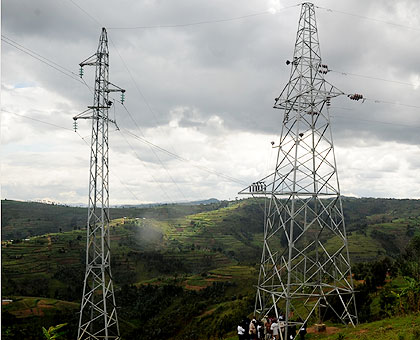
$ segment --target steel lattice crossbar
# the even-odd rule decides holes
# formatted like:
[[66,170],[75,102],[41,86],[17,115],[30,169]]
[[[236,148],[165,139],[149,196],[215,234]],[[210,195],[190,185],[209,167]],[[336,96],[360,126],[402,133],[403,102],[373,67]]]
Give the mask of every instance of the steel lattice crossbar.
[[284,315],[286,324],[286,339],[291,325],[298,329],[308,322],[321,322],[326,314],[331,313],[345,324],[357,324],[357,316],[346,232],[330,123],[329,113],[330,99],[344,93],[327,82],[324,77],[328,69],[326,65],[322,64],[315,15],[314,4],[303,2],[301,11],[294,52],[293,60],[287,62],[291,67],[290,80],[275,101],[274,108],[283,110],[284,114],[277,156],[274,172],[239,192],[265,198],[264,239],[256,297],[255,312],[262,317]]

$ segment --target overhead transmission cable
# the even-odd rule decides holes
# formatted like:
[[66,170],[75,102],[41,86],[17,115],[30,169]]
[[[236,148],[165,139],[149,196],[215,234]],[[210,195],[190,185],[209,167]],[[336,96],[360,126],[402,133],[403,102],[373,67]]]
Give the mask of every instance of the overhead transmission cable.
[[187,23],[173,24],[158,25],[140,26],[113,27],[111,27],[108,29],[121,30],[149,29],[170,28],[179,28],[191,26],[195,26],[227,22],[241,20],[259,16],[270,14],[272,15],[290,8],[300,6],[300,4],[296,4],[291,6],[281,8],[275,12],[268,10],[260,12],[252,13],[240,16],[233,17],[229,18],[225,18],[208,20],[199,21]]
[[394,83],[402,85],[407,85],[412,87],[416,87],[417,85],[413,83],[400,81],[387,79],[383,78],[366,75],[364,75],[353,73],[338,71],[329,69],[328,71],[331,72],[339,74],[345,76],[351,76],[380,81],[392,83]]
[[[13,40],[9,38],[2,34],[2,41],[14,47],[24,53],[69,77],[70,78],[83,84],[92,92],[92,89],[80,76],[67,68],[51,60]],[[346,76],[352,76],[398,84],[411,86],[415,88],[416,84],[412,83],[376,77],[368,75],[357,74],[357,73],[346,72],[329,69],[328,72],[331,72]],[[118,50],[112,41],[111,42],[119,55],[136,88],[146,105],[148,109],[153,115],[157,124],[158,124],[157,118],[155,113],[139,87],[132,74]],[[393,102],[386,102],[379,100],[371,99],[378,103],[382,102],[391,104],[400,105],[417,108],[417,106],[413,105],[404,104]]]
[[38,119],[24,115],[23,115],[1,108],[1,111],[13,114],[17,116],[35,121],[41,123],[52,126],[58,128],[63,129],[69,131],[73,131],[73,129],[68,128],[58,125],[48,122]]
[[[416,129],[420,129],[420,126],[404,124],[399,123],[389,122],[374,120],[370,120],[357,118],[339,115],[334,114],[330,116],[333,118],[340,118],[345,119],[356,120],[364,122],[374,123],[383,124],[394,126],[398,126],[411,128]],[[354,109],[341,108],[337,107],[333,107],[331,108],[338,109],[352,110]]]
[[188,163],[197,168],[216,175],[227,180],[231,182],[234,182],[240,184],[244,184],[244,182],[240,180],[230,176],[204,166],[196,165],[197,164],[192,164],[192,161],[161,147],[153,143],[142,137],[141,137],[130,131],[125,129],[119,129],[122,131],[141,142],[155,148],[180,161]]
[[[398,106],[402,106],[411,108],[420,109],[420,106],[416,105],[400,103],[401,102],[385,101],[387,100],[378,99],[363,97],[362,99],[362,103],[365,101],[370,101],[377,104],[381,104],[381,103],[385,104],[389,104]],[[343,93],[345,95],[350,96],[353,94],[349,94]]]
[[25,53],[50,67],[51,67],[65,75],[81,83],[84,83],[79,79],[78,75],[74,73],[66,68],[37,53],[9,38],[2,34],[0,39],[4,42],[17,49],[24,53]]
[[92,92],[92,88],[83,80],[85,79],[80,79],[79,75],[67,68],[55,62],[50,59],[45,57],[29,48],[2,34],[1,36],[1,40],[11,46],[22,52],[39,61],[61,73],[74,80],[84,85]]
[[86,15],[92,19],[94,21],[100,26],[102,26],[100,22],[93,16],[87,11],[84,9],[74,1],[72,0],[67,0],[69,1],[76,7]]
[[[160,147],[146,140],[143,133],[134,118],[125,105],[121,103],[131,119],[143,138],[136,135],[130,131],[125,130],[135,138],[168,154],[176,158],[176,159],[190,163],[190,161],[180,156],[175,152],[170,151]],[[143,99],[146,105],[155,118],[156,124],[158,124],[156,115],[155,114],[140,88],[139,87],[127,64],[119,52],[111,38],[110,40],[112,45],[113,45],[125,67],[131,79],[140,95]],[[244,182],[232,177],[202,166],[192,165],[195,167],[203,170],[217,175],[221,177],[237,183],[244,184]],[[155,154],[158,159],[160,160],[157,154]],[[163,163],[161,162],[162,166],[164,167]]]
[[[172,203],[174,203],[174,202],[158,180],[155,177],[149,169],[145,166],[144,167],[149,174],[152,178],[153,180],[158,186],[162,192],[165,197]],[[122,136],[127,145],[129,146],[135,155],[138,160],[143,163],[143,161],[135,149],[129,142],[123,134],[121,133]]]
[[[144,96],[137,84],[127,65],[116,47],[112,40],[112,39],[109,38],[109,40],[117,52],[117,53],[122,61],[131,78],[134,83],[137,90],[140,94],[141,95],[150,111],[155,115],[153,111]],[[173,182],[177,189],[185,199],[187,199],[185,195],[179,186],[173,178],[166,167],[162,161],[152,148],[151,150],[161,165],[162,167],[166,172],[171,181]],[[98,20],[77,4],[72,0],[68,0],[98,24],[101,25],[100,21]],[[156,120],[156,115],[155,118]]]
[[420,28],[401,24],[381,19],[366,16],[358,14],[348,12],[340,10],[337,10],[319,6],[314,6],[317,8],[322,10],[326,10],[327,12],[334,13],[338,13],[362,19],[367,20],[378,22],[390,25],[407,29],[416,31],[420,31]]
[[[185,200],[187,199],[184,193],[171,175],[168,170],[159,156],[152,147],[150,149],[167,174],[170,179],[174,184]],[[124,60],[116,48],[111,39],[110,40],[112,44],[116,50],[127,70],[137,90],[140,94],[145,102],[150,111],[154,114],[154,113],[144,96],[134,79],[129,69]],[[141,134],[143,134],[139,126],[133,117],[124,104],[118,101],[124,108],[127,113],[128,113],[130,118],[133,122],[134,124]],[[156,120],[156,115],[155,118]]]
[[126,129],[119,129],[132,137],[143,143],[148,145],[180,161],[189,163],[193,166],[197,168],[205,171],[209,173],[215,174],[220,177],[228,180],[235,183],[244,184],[244,182],[231,176],[222,173],[214,170],[207,167],[194,164],[190,163],[193,162],[175,153],[157,145],[153,143],[146,139],[141,129],[126,106],[122,104],[122,105],[133,122],[138,130],[139,130],[142,136],[138,136],[138,135]]
[[[131,29],[154,28],[164,28],[179,27],[192,26],[229,21],[244,19],[265,14],[272,13],[271,11],[263,11],[265,12],[254,13],[238,17],[223,19],[219,19],[197,22],[183,24],[171,25],[145,26],[114,28],[109,29]],[[13,41],[9,39],[11,42],[4,40],[3,37],[7,39],[9,38],[2,36],[3,41],[41,61],[54,68],[75,80],[80,82],[89,87],[86,83],[71,75],[77,75],[71,71],[53,62],[49,65],[47,58],[41,57],[45,60],[37,58],[35,52],[32,54],[22,49],[15,45],[13,45]],[[152,112],[156,119],[155,113],[151,108],[144,95],[138,86],[133,76],[121,55],[111,39],[111,42],[119,55],[138,91],[145,102],[150,112]],[[371,20],[415,30],[420,30],[419,29],[382,20],[336,10],[334,10],[336,12],[362,18],[364,19]],[[353,75],[378,80],[403,84],[413,86],[414,84],[361,75],[357,75],[357,74],[333,71],[345,75]],[[151,146],[156,147],[165,152],[181,160],[189,161],[165,149],[161,148],[145,139],[129,132],[134,135],[143,142],[147,142]],[[384,103],[396,105],[400,105],[415,108],[420,108],[419,106],[397,103],[399,102],[392,102],[365,98],[365,100],[370,100],[376,103]],[[229,176],[223,175],[223,174],[201,166],[195,166],[207,171],[209,171],[227,179],[232,180],[235,182],[242,182]],[[68,0],[75,6],[98,24],[101,25],[100,22],[72,0]],[[70,75],[55,67],[51,64],[54,64],[70,73]],[[298,6],[301,4],[299,4],[283,8],[279,11]],[[318,8],[333,12],[333,10],[326,8],[318,7]],[[380,123],[386,123],[379,121],[373,121]],[[134,118],[130,118],[135,122]],[[127,108],[123,105],[125,109]],[[54,124],[46,123],[52,125]]]
[[[69,128],[58,125],[38,119],[24,115],[13,112],[10,111],[2,108],[1,111],[13,114],[20,117],[24,118],[44,124],[65,130],[69,131],[74,132],[74,130]],[[132,195],[137,201],[141,201],[139,199],[127,186],[118,176],[111,171],[110,170],[111,175],[116,177],[119,181]],[[80,133],[76,131],[77,134],[85,144],[89,147],[90,147],[90,145]]]

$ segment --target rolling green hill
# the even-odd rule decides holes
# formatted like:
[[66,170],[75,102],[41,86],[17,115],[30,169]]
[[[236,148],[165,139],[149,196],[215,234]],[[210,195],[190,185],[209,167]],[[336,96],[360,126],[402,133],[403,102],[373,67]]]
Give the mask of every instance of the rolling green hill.
[[[259,259],[262,245],[263,213],[259,203],[254,200],[235,201],[198,206],[173,205],[148,208],[129,208],[112,211],[113,216],[122,215],[126,217],[114,219],[111,224],[112,269],[117,284],[148,282],[159,277],[202,274],[208,270],[242,264],[253,269]],[[3,242],[2,256],[3,290],[4,294],[39,295],[39,285],[31,285],[32,281],[43,282],[43,288],[51,297],[69,299],[80,286],[84,267],[85,231],[80,227],[69,231],[55,232],[51,224],[63,214],[62,225],[85,212],[86,209],[11,201],[3,201],[2,218],[7,224],[2,228],[11,228],[20,221],[26,226],[29,219],[39,225],[38,230],[51,230],[47,234],[20,241]],[[420,200],[353,199],[345,198],[344,202],[346,214],[350,256],[353,263],[375,260],[384,256],[396,256],[403,250],[412,236],[420,234]],[[31,211],[35,217],[28,217]],[[336,242],[332,238],[329,243]]]
[[[48,204],[33,202],[28,202],[9,200],[1,200],[2,214],[1,218],[2,226],[2,240],[20,239],[50,233],[74,230],[86,226],[87,218],[87,208],[72,207],[64,205]],[[166,219],[175,218],[190,214],[217,209],[226,204],[226,202],[215,202],[208,204],[164,204],[147,207],[115,208],[110,208],[110,214],[111,218],[131,217],[131,218],[140,217]]]
[[[199,327],[207,327],[209,337],[229,333],[233,322],[247,314],[252,313],[254,286],[257,282],[257,268],[262,246],[263,212],[259,202],[250,199],[232,202],[219,202],[206,205],[164,205],[152,207],[112,209],[111,214],[114,218],[111,223],[112,270],[115,283],[117,300],[122,307],[120,314],[123,333],[127,340],[141,328],[146,328],[153,338],[177,335],[178,339],[196,339]],[[78,321],[73,316],[76,302],[80,299],[84,272],[86,230],[84,228],[86,209],[6,200],[2,202],[2,295],[16,300],[2,310],[10,322],[27,326],[24,320],[31,320],[31,324],[50,326],[54,323],[69,322],[74,328]],[[420,236],[420,200],[364,199],[343,198],[348,234],[350,255],[353,263],[377,260],[386,256],[397,257],[415,235]],[[56,301],[72,301],[73,309],[66,309],[66,321],[58,317],[62,303]],[[174,324],[166,333],[156,333],[155,325]],[[29,305],[49,317],[40,318],[36,313],[26,314]],[[26,240],[13,236],[14,242],[6,241],[12,235],[20,235],[25,238],[42,232],[43,235],[31,236]],[[182,314],[188,321],[188,327],[183,326]],[[167,300],[163,306],[158,303],[163,297]],[[139,322],[146,319],[146,323]]]

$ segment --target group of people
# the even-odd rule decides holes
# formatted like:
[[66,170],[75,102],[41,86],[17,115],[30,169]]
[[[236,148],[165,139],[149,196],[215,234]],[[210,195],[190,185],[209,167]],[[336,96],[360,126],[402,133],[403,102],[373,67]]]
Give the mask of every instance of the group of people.
[[[296,323],[290,320],[289,321],[289,326],[287,327],[285,321],[284,316],[280,315],[278,319],[274,317],[269,317],[257,320],[255,315],[251,321],[247,318],[244,318],[238,326],[237,329],[239,340],[295,340],[297,330]],[[299,328],[299,335],[301,340],[304,340],[307,332],[306,327],[306,323],[304,323],[302,327]],[[286,327],[287,329],[287,339],[286,338]],[[302,325],[301,320],[298,324]]]

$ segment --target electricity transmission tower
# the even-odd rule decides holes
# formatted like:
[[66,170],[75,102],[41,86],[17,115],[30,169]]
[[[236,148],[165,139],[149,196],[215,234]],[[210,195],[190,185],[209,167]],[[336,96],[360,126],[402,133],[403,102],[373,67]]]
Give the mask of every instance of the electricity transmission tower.
[[95,77],[94,101],[92,106],[88,106],[89,109],[74,117],[75,130],[77,126],[77,119],[92,119],[92,127],[89,182],[89,199],[87,229],[86,260],[86,269],[83,290],[77,339],[120,339],[119,329],[110,264],[109,194],[108,122],[114,123],[116,122],[108,118],[108,110],[113,103],[109,99],[109,92],[121,92],[122,102],[125,90],[120,88],[109,82],[109,60],[108,41],[106,29],[102,28],[98,49],[96,53],[80,63],[80,74],[82,78],[84,66],[96,66]]
[[285,62],[292,67],[289,81],[275,102],[274,108],[283,110],[284,114],[279,146],[272,146],[278,148],[277,159],[274,172],[239,192],[265,198],[264,241],[259,273],[255,307],[255,312],[261,316],[283,316],[286,324],[286,339],[290,337],[291,327],[296,326],[298,331],[307,321],[321,323],[327,312],[344,323],[357,324],[357,316],[346,233],[330,124],[329,109],[331,98],[344,94],[326,81],[324,77],[328,72],[328,68],[321,59],[314,5],[310,3],[303,3],[301,11],[294,52],[293,60]]

